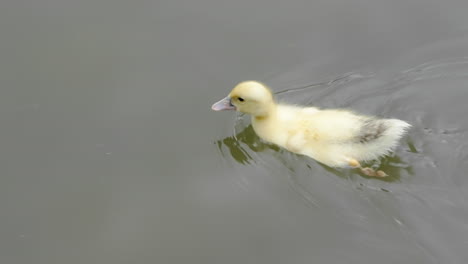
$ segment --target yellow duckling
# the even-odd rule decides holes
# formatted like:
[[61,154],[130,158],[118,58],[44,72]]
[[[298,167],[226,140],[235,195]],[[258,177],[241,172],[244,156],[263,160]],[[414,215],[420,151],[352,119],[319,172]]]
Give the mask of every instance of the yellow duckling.
[[376,159],[391,152],[397,144],[399,140],[412,125],[397,119],[378,119],[373,117],[358,115],[350,111],[337,109],[323,110],[313,107],[304,107],[280,104],[275,103],[272,93],[266,85],[256,81],[247,81],[239,84],[230,92],[228,96],[213,105],[212,109],[216,111],[227,110],[234,110],[251,115],[251,121],[254,130],[259,137],[295,153],[305,155],[331,167],[348,167],[359,168],[365,175],[380,177],[388,176],[382,171],[375,171],[370,168],[361,167],[360,161],[367,161]]

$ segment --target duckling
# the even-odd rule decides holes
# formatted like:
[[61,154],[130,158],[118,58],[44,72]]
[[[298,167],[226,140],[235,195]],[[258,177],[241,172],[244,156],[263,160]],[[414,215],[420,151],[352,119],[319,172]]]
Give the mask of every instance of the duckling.
[[216,111],[227,110],[234,110],[251,115],[251,122],[254,130],[259,137],[268,142],[275,144],[292,152],[310,157],[330,167],[350,167],[359,169],[366,175],[374,177],[384,177],[389,175],[380,170],[376,171],[371,168],[361,166],[361,162],[373,160],[388,154],[397,146],[398,142],[411,126],[407,122],[396,119],[379,119],[375,117],[360,115],[344,109],[320,109],[316,107],[304,107],[293,105],[277,104],[270,89],[265,84],[255,81],[246,81],[240,83],[230,92],[228,96],[213,105],[211,109]]

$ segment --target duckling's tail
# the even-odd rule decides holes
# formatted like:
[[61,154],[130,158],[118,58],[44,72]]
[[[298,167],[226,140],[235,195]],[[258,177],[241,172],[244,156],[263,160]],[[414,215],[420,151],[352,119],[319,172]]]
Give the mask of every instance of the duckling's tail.
[[381,135],[372,142],[370,147],[376,150],[371,152],[375,154],[375,157],[371,157],[372,160],[381,156],[387,155],[395,149],[401,139],[412,126],[406,122],[402,120],[396,119],[386,119],[382,120],[379,120],[385,128]]
[[379,123],[380,133],[375,139],[363,144],[367,145],[366,157],[363,157],[363,160],[372,160],[377,158],[388,154],[393,151],[398,144],[399,141],[406,133],[411,127],[411,125],[404,121],[396,119],[385,119],[381,120],[377,120],[373,121]]

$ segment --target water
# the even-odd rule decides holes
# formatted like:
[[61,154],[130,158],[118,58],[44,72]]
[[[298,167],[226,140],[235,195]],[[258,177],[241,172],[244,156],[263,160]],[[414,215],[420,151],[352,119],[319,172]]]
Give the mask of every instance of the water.
[[[468,232],[467,187],[467,134],[468,32],[467,3],[454,1],[372,1],[368,0],[307,2],[301,1],[131,1],[5,1],[0,4],[0,117],[2,132],[0,138],[0,208],[2,213],[0,258],[2,263],[384,263],[465,263]],[[224,96],[238,81],[256,78],[270,85],[282,101],[329,107],[343,107],[369,114],[404,119],[414,126],[394,155],[375,163],[392,176],[384,180],[367,178],[348,170],[334,170],[260,141],[253,132],[245,116],[211,112],[210,104]]]

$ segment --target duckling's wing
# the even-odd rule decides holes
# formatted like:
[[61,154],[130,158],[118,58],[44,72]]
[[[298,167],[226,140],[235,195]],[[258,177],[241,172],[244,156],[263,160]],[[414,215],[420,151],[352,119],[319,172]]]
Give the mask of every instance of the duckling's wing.
[[383,136],[384,132],[388,130],[390,126],[390,125],[385,122],[384,120],[380,120],[371,118],[366,118],[361,121],[361,126],[359,130],[359,132],[356,136],[354,141],[357,143],[370,143]]

